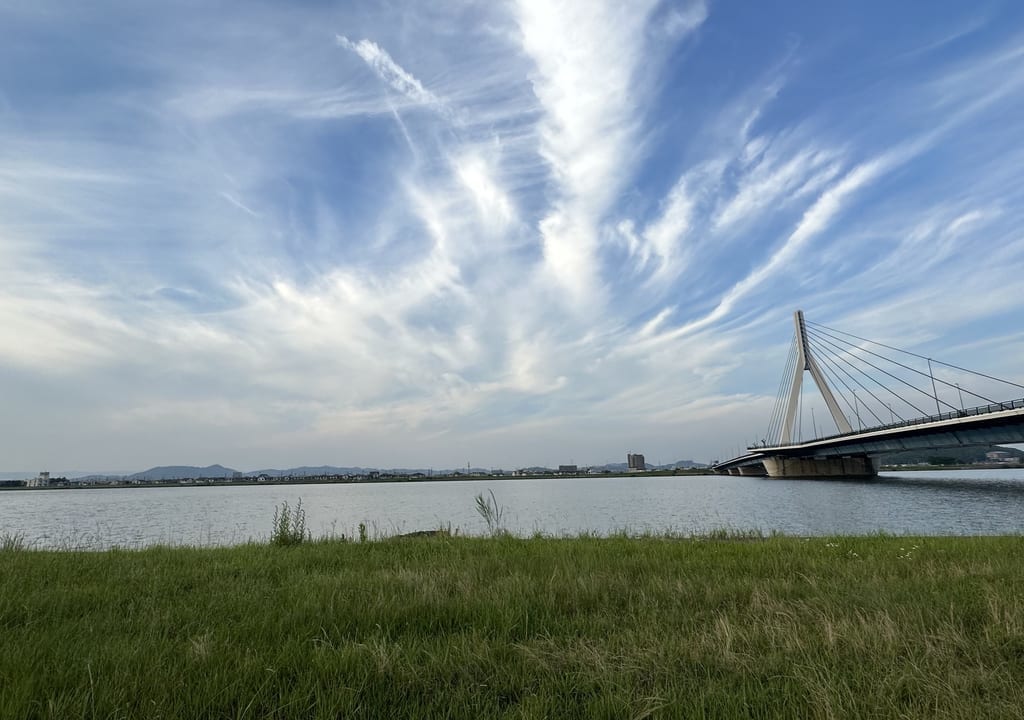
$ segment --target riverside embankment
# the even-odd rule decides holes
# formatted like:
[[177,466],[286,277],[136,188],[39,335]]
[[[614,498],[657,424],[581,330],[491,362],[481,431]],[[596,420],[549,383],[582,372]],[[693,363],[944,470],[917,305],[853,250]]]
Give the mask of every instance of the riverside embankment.
[[795,717],[1017,717],[1024,704],[1024,537],[725,537],[700,539],[663,537],[477,538],[442,536],[357,542],[325,541],[286,547],[258,544],[226,548],[168,548],[75,552],[8,549],[0,553],[0,717],[180,718]]

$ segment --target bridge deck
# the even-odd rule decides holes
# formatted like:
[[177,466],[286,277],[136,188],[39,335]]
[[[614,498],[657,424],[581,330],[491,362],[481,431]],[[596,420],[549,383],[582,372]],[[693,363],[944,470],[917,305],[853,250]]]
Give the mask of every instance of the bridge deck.
[[752,446],[747,454],[715,465],[712,469],[721,470],[759,463],[766,457],[796,457],[819,458],[847,456],[875,456],[908,450],[935,449],[970,446],[984,446],[1002,443],[1024,443],[1024,398],[924,417],[917,419],[867,428],[799,443]]
[[[841,433],[814,439],[811,443],[827,442],[847,438],[858,437],[892,429],[911,428],[922,425],[928,425],[941,422],[994,414],[1024,408],[1024,399],[996,403],[908,420],[898,422],[859,429],[848,433]],[[808,443],[793,443],[786,445],[766,445],[749,447],[750,450],[763,451],[767,449],[796,447]]]

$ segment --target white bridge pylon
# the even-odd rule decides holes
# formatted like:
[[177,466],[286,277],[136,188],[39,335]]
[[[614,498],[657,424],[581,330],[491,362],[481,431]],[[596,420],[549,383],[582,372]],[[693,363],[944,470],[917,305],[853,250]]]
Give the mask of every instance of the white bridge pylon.
[[802,309],[794,312],[794,320],[796,336],[797,358],[781,435],[781,445],[791,444],[793,428],[798,409],[804,371],[809,371],[831,414],[840,433],[851,433],[853,429],[837,402],[809,348]]

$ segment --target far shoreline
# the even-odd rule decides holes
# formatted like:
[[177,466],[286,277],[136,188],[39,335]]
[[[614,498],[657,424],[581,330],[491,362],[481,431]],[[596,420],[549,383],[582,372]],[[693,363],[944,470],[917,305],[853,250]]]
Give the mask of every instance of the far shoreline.
[[[295,485],[360,484],[381,484],[468,481],[472,482],[557,479],[629,479],[643,477],[679,477],[708,476],[733,477],[716,473],[710,468],[681,468],[673,470],[661,470],[626,473],[545,473],[518,475],[460,474],[422,476],[384,475],[374,478],[363,476],[289,476],[258,479],[253,477],[235,478],[181,478],[161,480],[126,480],[103,482],[77,482],[73,479],[44,486],[0,485],[0,491],[96,490],[111,489],[203,487],[241,487]],[[976,470],[1012,470],[1024,468],[1021,464],[959,464],[955,465],[882,465],[879,473],[905,473]]]
[[180,478],[161,480],[148,480],[96,482],[77,482],[73,479],[61,483],[35,487],[24,486],[0,486],[0,491],[135,488],[164,487],[203,487],[295,485],[416,483],[424,482],[487,481],[529,480],[536,479],[630,479],[636,477],[661,477],[718,475],[709,468],[675,469],[626,473],[545,473],[516,475],[510,474],[495,475],[483,474],[452,474],[423,476],[401,475],[382,475],[378,477],[332,475],[328,476],[294,476],[272,477],[262,480],[253,477],[233,478]]

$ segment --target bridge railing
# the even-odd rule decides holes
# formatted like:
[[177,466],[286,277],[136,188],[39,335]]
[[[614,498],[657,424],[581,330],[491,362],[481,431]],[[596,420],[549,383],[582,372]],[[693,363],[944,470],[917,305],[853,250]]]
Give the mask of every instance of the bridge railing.
[[[877,431],[901,428],[948,420],[995,413],[1001,411],[1024,408],[1024,399],[1019,399],[969,408],[892,423],[862,428],[848,433],[841,433],[812,439],[804,442],[815,442],[824,441],[859,435]],[[748,447],[749,450],[756,450],[775,447],[786,447],[782,445],[765,445]],[[804,443],[790,443],[790,445]]]

